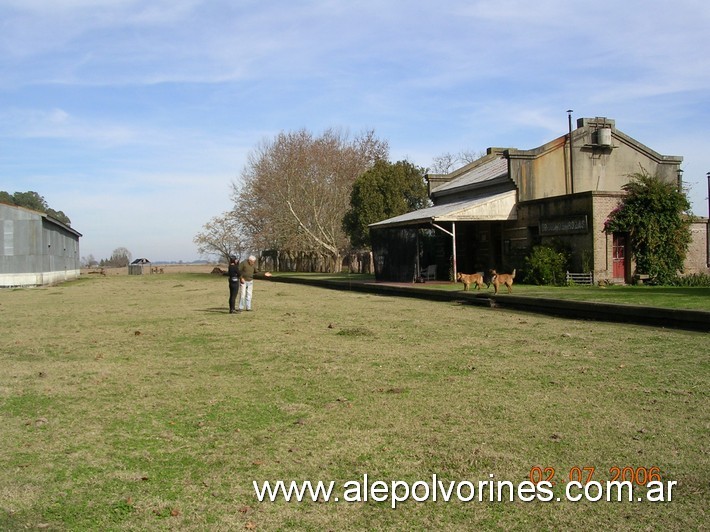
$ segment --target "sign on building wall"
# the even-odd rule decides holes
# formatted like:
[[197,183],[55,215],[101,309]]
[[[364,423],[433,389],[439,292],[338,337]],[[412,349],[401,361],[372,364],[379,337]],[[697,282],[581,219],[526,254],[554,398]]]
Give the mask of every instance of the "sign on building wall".
[[539,225],[539,232],[541,236],[565,235],[567,234],[588,233],[588,226],[587,215],[579,215],[577,216],[571,216],[560,218],[545,220],[540,220]]

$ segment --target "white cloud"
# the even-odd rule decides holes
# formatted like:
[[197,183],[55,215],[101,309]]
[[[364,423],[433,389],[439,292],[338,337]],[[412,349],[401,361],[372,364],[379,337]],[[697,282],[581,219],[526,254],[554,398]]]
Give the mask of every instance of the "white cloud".
[[47,110],[37,109],[12,109],[0,113],[0,137],[7,137],[31,139],[66,139],[94,144],[113,145],[134,142],[139,138],[149,139],[153,136],[146,132],[141,132],[132,126],[115,123],[88,122],[77,118],[62,109],[55,108]]

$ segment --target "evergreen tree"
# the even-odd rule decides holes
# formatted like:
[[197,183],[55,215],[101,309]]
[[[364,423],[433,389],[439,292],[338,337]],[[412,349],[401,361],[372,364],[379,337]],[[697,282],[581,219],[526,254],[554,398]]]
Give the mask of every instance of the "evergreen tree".
[[391,162],[379,159],[374,166],[359,177],[354,183],[350,201],[350,208],[343,220],[343,227],[355,248],[370,247],[369,224],[425,207],[429,203],[426,184],[424,180],[425,170],[406,161]]
[[0,203],[4,203],[30,209],[44,213],[67,225],[71,224],[70,220],[63,211],[57,211],[49,207],[44,197],[35,191],[19,192],[12,194],[6,191],[0,191]]

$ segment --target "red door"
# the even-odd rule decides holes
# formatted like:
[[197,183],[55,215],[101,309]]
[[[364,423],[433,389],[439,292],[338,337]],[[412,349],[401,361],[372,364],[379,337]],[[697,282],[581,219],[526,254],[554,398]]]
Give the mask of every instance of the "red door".
[[614,233],[613,238],[613,277],[619,279],[626,279],[626,235]]

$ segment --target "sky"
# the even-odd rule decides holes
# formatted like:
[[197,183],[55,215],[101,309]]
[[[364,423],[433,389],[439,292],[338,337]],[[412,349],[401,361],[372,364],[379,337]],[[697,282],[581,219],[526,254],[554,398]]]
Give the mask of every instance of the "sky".
[[369,130],[390,144],[390,161],[406,160],[426,168],[442,153],[479,152],[491,146],[532,149],[567,133],[569,108],[574,118],[602,116],[616,120],[616,128],[663,155],[680,155],[694,214],[707,217],[710,151],[710,3],[705,0],[501,0],[483,2],[476,0],[128,0],[0,0],[0,191],[38,191],[52,208],[66,213],[79,233],[81,257],[108,258],[119,246],[153,261],[191,261],[201,258],[192,239],[210,219],[231,209],[232,183],[238,183],[250,152],[282,131],[306,129],[317,135],[332,127],[355,136]]

